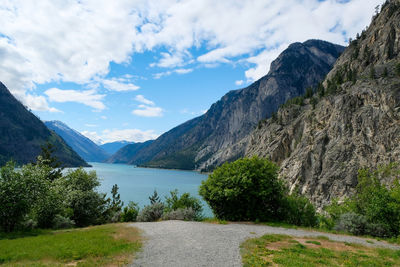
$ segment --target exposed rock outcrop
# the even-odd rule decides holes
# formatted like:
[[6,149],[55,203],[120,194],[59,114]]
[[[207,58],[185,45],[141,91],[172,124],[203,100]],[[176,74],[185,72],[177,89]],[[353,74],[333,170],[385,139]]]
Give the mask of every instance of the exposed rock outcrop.
[[357,170],[364,167],[372,167],[400,160],[400,0],[386,1],[380,14],[375,16],[369,28],[353,41],[341,56],[324,82],[325,91],[329,96],[314,95],[313,99],[307,99],[304,106],[292,105],[279,110],[276,118],[264,121],[247,140],[246,156],[256,155],[269,158],[281,165],[280,176],[287,181],[292,191],[296,188],[306,195],[320,208],[329,203],[332,198],[342,198],[352,193],[357,183]]

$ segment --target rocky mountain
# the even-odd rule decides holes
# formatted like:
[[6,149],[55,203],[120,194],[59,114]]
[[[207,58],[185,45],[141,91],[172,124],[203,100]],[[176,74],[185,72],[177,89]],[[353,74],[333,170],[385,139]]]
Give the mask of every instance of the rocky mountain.
[[126,164],[130,162],[132,157],[140,150],[150,145],[154,140],[149,140],[149,141],[138,143],[133,143],[126,145],[113,154],[113,155],[104,162],[108,163],[122,163]]
[[8,90],[0,81],[0,166],[11,159],[15,160],[19,164],[34,162],[41,150],[41,146],[49,142],[54,145],[56,151],[55,156],[68,167],[73,166],[88,166],[88,164],[66,144],[62,138],[52,131],[51,131],[33,114],[26,109]]
[[106,143],[99,146],[110,155],[112,155],[118,151],[120,149],[125,146],[129,144],[131,144],[134,142],[122,141],[117,141],[108,143]]
[[263,122],[247,139],[246,156],[256,155],[270,158],[281,165],[280,177],[286,180],[292,191],[296,189],[307,196],[320,208],[327,204],[334,198],[342,198],[352,193],[357,183],[357,173],[360,168],[376,166],[399,160],[400,154],[400,0],[394,0],[385,2],[380,13],[375,15],[370,26],[354,39],[337,61],[334,67],[313,97],[299,101],[292,101],[279,110],[276,116]]
[[72,129],[65,124],[59,121],[46,121],[45,124],[49,129],[55,132],[64,139],[67,144],[82,157],[85,161],[92,162],[101,162],[105,160],[109,157],[109,154],[96,144],[88,138],[73,129]]
[[225,161],[233,160],[244,155],[244,150],[230,150],[228,154],[224,152],[250,133],[262,118],[268,117],[277,110],[279,106],[289,99],[304,93],[307,87],[314,86],[323,79],[331,69],[336,60],[344,49],[343,47],[319,40],[310,40],[303,43],[295,43],[291,45],[272,63],[268,74],[246,88],[229,92],[213,105],[205,114],[176,127],[158,138],[149,146],[140,150],[131,159],[130,163],[152,167],[209,170]]

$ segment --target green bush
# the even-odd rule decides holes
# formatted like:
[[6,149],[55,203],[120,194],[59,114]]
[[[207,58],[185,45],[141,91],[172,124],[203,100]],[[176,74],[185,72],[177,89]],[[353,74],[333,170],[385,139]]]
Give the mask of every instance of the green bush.
[[145,206],[139,213],[137,217],[137,221],[140,222],[150,222],[159,220],[162,217],[164,209],[164,204],[159,202],[158,202],[151,205]]
[[57,214],[53,220],[52,224],[54,229],[64,229],[71,228],[75,226],[75,222],[69,218],[67,217],[65,217],[59,214]]
[[124,207],[122,212],[121,215],[121,221],[124,222],[132,222],[136,221],[139,212],[139,208],[137,203],[130,201],[128,205],[129,206]]
[[342,231],[350,233],[357,235],[362,235],[366,233],[367,227],[367,220],[365,216],[351,212],[349,213],[345,213],[340,216],[334,228],[334,230],[338,231]]
[[305,226],[309,227],[316,226],[318,222],[318,220],[315,208],[308,198],[301,196],[295,193],[287,196],[285,200],[285,204],[283,206],[284,218],[284,222],[300,226]]
[[196,212],[190,207],[188,208],[180,208],[176,210],[173,210],[168,212],[164,212],[163,216],[162,217],[163,220],[182,220],[189,221],[198,220],[198,218]]
[[72,210],[72,214],[71,219],[74,220],[76,225],[81,227],[90,225],[99,224],[107,222],[108,216],[108,212],[107,208],[110,200],[106,199],[106,195],[97,192],[96,189],[100,184],[95,171],[87,172],[81,168],[68,171],[66,175],[61,178],[56,180],[59,184],[64,196],[64,200],[66,207]]
[[280,219],[280,208],[284,198],[285,188],[283,184],[278,178],[278,166],[268,160],[254,157],[252,158],[243,158],[231,163],[226,163],[216,169],[209,176],[207,180],[203,181],[200,187],[200,194],[207,202],[212,209],[217,218],[223,220],[231,220],[236,221],[241,220],[246,221],[250,220],[273,221]]
[[[400,232],[400,186],[398,178],[400,175],[400,169],[398,164],[391,164],[379,167],[375,170],[367,169],[360,169],[358,176],[358,184],[355,192],[353,196],[345,200],[340,204],[336,201],[326,208],[331,220],[335,222],[335,228],[340,222],[342,214],[355,214],[362,216],[366,219],[365,233],[375,236],[398,236]],[[388,188],[380,180],[390,180],[390,177],[395,177],[394,183]]]
[[0,169],[0,229],[7,232],[11,232],[22,223],[23,219],[31,210],[34,204],[46,190],[47,184],[46,180],[44,178],[47,173],[46,171],[40,168],[29,164],[24,166],[19,170],[16,169],[15,163],[9,162]]
[[178,210],[180,210],[191,209],[194,213],[193,220],[201,220],[202,218],[202,213],[203,209],[200,200],[192,196],[188,193],[184,193],[180,196],[179,196],[177,188],[176,190],[170,192],[170,196],[166,196],[165,207],[165,212],[168,213]]

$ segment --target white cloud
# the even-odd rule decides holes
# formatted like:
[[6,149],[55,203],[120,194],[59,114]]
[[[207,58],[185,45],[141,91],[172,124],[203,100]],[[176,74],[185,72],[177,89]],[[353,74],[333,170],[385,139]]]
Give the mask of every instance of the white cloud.
[[48,97],[50,101],[63,103],[66,102],[74,102],[83,104],[92,107],[98,111],[103,110],[106,108],[102,101],[105,95],[97,94],[95,90],[78,91],[74,90],[63,90],[56,88],[51,88],[44,92]]
[[240,86],[244,84],[244,81],[242,80],[237,80],[236,82],[235,80],[235,85]]
[[137,129],[114,129],[110,130],[104,130],[99,134],[94,131],[83,131],[82,134],[97,143],[100,144],[117,141],[143,142],[149,140],[156,139],[159,135],[154,132],[154,130],[145,130],[145,131]]
[[[284,47],[293,42],[316,38],[342,44],[368,25],[375,6],[381,4],[384,0],[352,0],[348,1],[330,0],[321,1],[315,0],[254,0],[242,1],[222,0],[218,1],[210,0],[137,0],[133,1],[121,0],[51,1],[53,0],[27,1],[18,0],[12,1],[0,0],[0,59],[1,79],[15,95],[24,96],[29,88],[35,90],[35,85],[55,81],[85,84],[98,80],[105,80],[104,86],[110,90],[123,91],[139,89],[134,83],[111,78],[105,79],[109,73],[111,61],[116,64],[130,63],[132,54],[161,49],[169,52],[161,54],[161,58],[153,66],[168,68],[180,67],[193,63],[205,66],[214,66],[219,63],[235,63],[244,57],[249,68],[245,74],[248,81],[253,81],[265,74],[271,61]],[[44,100],[29,101],[30,106],[38,110],[51,110]],[[190,51],[201,47],[206,51],[194,61]],[[155,78],[170,75],[172,71],[156,74]],[[102,107],[97,103],[97,108]]]
[[132,111],[132,114],[139,116],[146,117],[162,117],[163,115],[163,109],[159,107],[150,106],[144,105],[139,105],[138,108]]
[[120,78],[122,79],[113,78],[111,79],[103,79],[102,82],[104,86],[104,87],[110,90],[121,92],[122,91],[134,91],[139,89],[140,87],[130,82],[126,82],[126,79]]
[[152,101],[147,99],[142,95],[137,95],[135,98],[135,100],[140,102],[144,104],[153,106],[156,104]]
[[159,73],[154,74],[153,77],[155,79],[159,79],[163,77],[168,76],[174,73],[179,74],[185,74],[190,73],[194,70],[190,68],[187,69],[183,68],[179,68],[181,69],[176,69],[171,71],[167,71]]

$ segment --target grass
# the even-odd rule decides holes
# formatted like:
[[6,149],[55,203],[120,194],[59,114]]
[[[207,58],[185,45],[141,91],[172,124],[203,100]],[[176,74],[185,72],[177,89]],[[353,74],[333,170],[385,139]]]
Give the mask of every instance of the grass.
[[216,224],[221,224],[225,225],[229,223],[227,221],[218,219],[214,217],[213,218],[209,217],[208,218],[204,218],[202,221],[202,222]]
[[118,266],[132,262],[134,253],[141,249],[141,241],[139,233],[137,229],[130,227],[129,228],[124,224],[110,224],[85,228],[54,231],[47,230],[27,233],[22,233],[4,234],[0,235],[0,265],[5,266],[112,266]]
[[297,238],[284,235],[266,235],[259,238],[253,238],[248,240],[241,244],[241,251],[244,267],[255,266],[345,266],[400,266],[400,251],[385,249],[364,247],[360,245],[353,246],[352,244],[348,244],[327,240],[324,238]]

